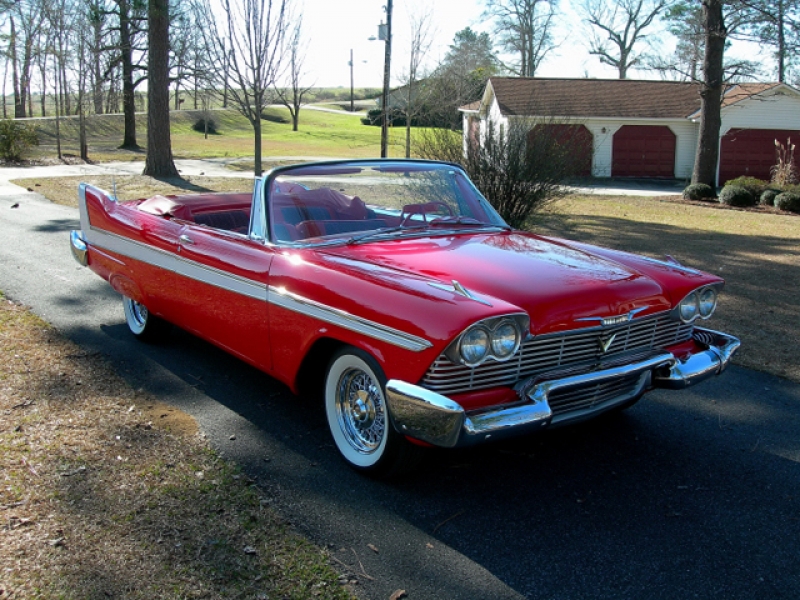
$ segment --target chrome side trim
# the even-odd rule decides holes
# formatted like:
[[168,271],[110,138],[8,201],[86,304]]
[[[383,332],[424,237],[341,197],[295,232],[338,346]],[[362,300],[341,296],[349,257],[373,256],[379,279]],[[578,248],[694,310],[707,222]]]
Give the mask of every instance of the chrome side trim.
[[266,285],[246,278],[224,272],[175,255],[174,253],[131,240],[122,236],[94,228],[90,228],[87,237],[87,243],[122,255],[219,288],[259,300],[267,301]]
[[422,351],[433,346],[430,341],[316,302],[281,289],[221,271],[178,256],[168,251],[163,250],[94,228],[90,228],[87,242],[93,245],[219,288],[273,304],[370,337],[416,352]]
[[268,303],[302,314],[318,319],[323,321],[412,351],[419,352],[432,347],[432,343],[425,339],[357,316],[342,310],[324,305],[290,292],[282,288],[269,286],[268,291]]

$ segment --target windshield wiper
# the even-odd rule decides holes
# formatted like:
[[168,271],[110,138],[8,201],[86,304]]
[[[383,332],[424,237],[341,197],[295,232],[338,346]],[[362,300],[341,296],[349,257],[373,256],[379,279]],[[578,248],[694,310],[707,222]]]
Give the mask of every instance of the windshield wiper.
[[486,223],[478,220],[472,217],[460,216],[449,216],[435,219],[429,222],[430,227],[445,227],[454,225],[474,227],[500,228],[506,230],[511,230],[509,226],[505,225]]
[[381,229],[368,232],[362,235],[352,237],[346,242],[348,245],[353,244],[357,244],[367,239],[377,236],[381,236],[399,232],[417,232],[428,228],[428,225],[415,225],[409,226],[403,225],[399,225],[394,227]]

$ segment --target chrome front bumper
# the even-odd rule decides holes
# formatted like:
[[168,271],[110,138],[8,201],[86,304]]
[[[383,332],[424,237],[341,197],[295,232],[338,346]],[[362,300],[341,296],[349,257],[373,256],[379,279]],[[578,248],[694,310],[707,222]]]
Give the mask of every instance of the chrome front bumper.
[[[738,338],[718,332],[695,328],[695,339],[707,348],[680,360],[667,351],[630,364],[541,382],[524,382],[519,386],[520,404],[468,414],[461,405],[447,397],[419,386],[398,380],[390,380],[386,386],[388,406],[395,429],[401,433],[436,446],[447,447],[467,446],[489,440],[495,440],[536,431],[552,425],[571,423],[591,417],[628,402],[654,387],[681,389],[698,383],[723,371],[740,345]],[[629,377],[634,383],[624,393],[587,408],[554,416],[548,398],[557,392]]]

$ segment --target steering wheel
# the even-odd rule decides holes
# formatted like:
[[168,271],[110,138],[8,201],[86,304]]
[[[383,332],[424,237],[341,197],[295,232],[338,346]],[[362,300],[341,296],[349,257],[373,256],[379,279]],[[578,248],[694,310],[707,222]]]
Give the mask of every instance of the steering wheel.
[[411,220],[412,216],[417,214],[422,215],[423,222],[427,224],[428,220],[427,215],[432,214],[440,215],[444,213],[449,217],[455,216],[452,209],[447,203],[440,201],[431,201],[427,203],[404,205],[401,215],[401,226],[404,226]]

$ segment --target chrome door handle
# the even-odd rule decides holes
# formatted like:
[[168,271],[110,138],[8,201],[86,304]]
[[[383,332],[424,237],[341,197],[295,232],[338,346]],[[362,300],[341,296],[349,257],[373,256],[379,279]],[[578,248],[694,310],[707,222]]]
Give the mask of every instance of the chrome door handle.
[[187,244],[192,245],[195,243],[188,235],[184,234],[183,234],[179,236],[179,241],[184,244]]

